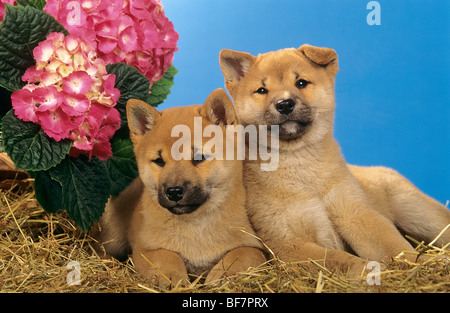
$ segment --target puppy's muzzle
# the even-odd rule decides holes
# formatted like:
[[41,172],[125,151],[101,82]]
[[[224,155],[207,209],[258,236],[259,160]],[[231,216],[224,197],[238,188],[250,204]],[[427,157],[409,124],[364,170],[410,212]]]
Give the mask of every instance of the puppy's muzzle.
[[287,99],[285,100],[278,100],[280,101],[276,102],[275,107],[278,112],[283,115],[287,115],[291,113],[294,109],[295,105],[295,101],[291,99]]
[[188,184],[179,185],[166,187],[162,188],[158,193],[158,199],[160,205],[168,210],[172,213],[177,215],[190,213],[198,209],[207,199],[207,195],[203,192],[202,188]]
[[265,121],[271,125],[279,125],[279,136],[281,140],[290,140],[299,138],[309,129],[313,119],[311,108],[299,99],[290,97],[286,99],[284,98],[273,102],[273,106],[266,111],[265,116]]
[[184,193],[184,188],[181,186],[177,186],[173,187],[170,187],[166,189],[166,195],[169,200],[172,201],[178,202],[178,201],[182,200]]

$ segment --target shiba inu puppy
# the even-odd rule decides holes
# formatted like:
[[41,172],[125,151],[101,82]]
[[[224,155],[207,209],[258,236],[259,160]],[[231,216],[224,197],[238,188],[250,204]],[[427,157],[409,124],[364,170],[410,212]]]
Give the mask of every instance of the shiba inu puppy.
[[[366,260],[378,260],[395,257],[403,251],[415,251],[401,233],[407,234],[419,240],[432,241],[450,222],[450,212],[444,206],[421,192],[406,179],[393,170],[382,167],[361,167],[347,165],[333,136],[333,129],[335,102],[334,96],[335,76],[338,71],[338,57],[333,49],[304,45],[297,49],[285,49],[260,55],[256,57],[244,52],[222,50],[220,54],[220,65],[225,78],[225,85],[233,99],[238,117],[243,125],[279,125],[279,168],[274,171],[260,171],[258,161],[246,161],[244,167],[244,177],[247,190],[247,208],[251,221],[258,235],[281,259],[296,261],[312,259],[325,259],[326,267],[361,273]],[[447,230],[435,244],[444,244],[450,242],[450,230]]]
[[137,100],[129,100],[127,104],[127,117],[140,176],[118,196],[111,198],[100,221],[101,229],[100,239],[104,244],[106,253],[117,258],[125,258],[129,252],[138,271],[151,281],[160,285],[175,284],[181,280],[188,281],[188,273],[199,275],[208,271],[207,282],[262,264],[265,260],[261,243],[254,237],[245,208],[245,193],[242,174],[242,161],[209,159],[205,156],[194,158],[196,153],[202,153],[202,147],[195,146],[193,140],[188,147],[193,158],[175,161],[171,152],[173,143],[179,138],[172,136],[172,129],[177,125],[186,125],[189,129],[194,130],[194,117],[200,117],[204,128],[211,124],[224,130],[227,125],[237,124],[238,120],[232,104],[224,90],[218,89],[209,96],[204,105],[170,108],[160,112],[144,102]]

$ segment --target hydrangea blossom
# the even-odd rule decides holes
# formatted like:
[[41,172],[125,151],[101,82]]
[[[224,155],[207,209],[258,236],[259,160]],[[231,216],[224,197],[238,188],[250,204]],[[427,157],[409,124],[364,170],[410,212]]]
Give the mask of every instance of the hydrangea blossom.
[[97,55],[108,63],[123,62],[134,67],[150,80],[150,84],[159,80],[164,74],[167,68],[172,65],[173,55],[177,48],[178,35],[174,28],[172,23],[168,20],[163,11],[161,2],[157,0],[119,0],[115,1],[103,0],[47,0],[44,10],[55,18],[72,34],[84,38],[89,41],[97,43]]
[[15,0],[0,0],[0,22],[3,21],[5,14],[5,4],[16,5]]
[[39,124],[47,135],[57,141],[68,138],[73,141],[72,147],[69,154],[76,157],[83,153],[96,156],[103,161],[112,155],[111,147],[109,142],[116,130],[120,128],[120,114],[114,107],[120,96],[120,91],[114,87],[115,81],[115,74],[107,74],[105,61],[96,57],[95,45],[74,35],[65,36],[61,33],[50,33],[45,41],[40,42],[33,52],[36,64],[26,70],[22,80],[28,82],[22,89],[13,92],[11,98],[14,111],[17,117],[22,120]]

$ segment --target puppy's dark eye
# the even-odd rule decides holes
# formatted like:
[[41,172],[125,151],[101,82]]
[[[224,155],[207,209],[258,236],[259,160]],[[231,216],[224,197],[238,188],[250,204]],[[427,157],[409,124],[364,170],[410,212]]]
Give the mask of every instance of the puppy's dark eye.
[[152,160],[152,162],[161,167],[164,167],[165,163],[163,159],[160,157],[154,160]]
[[297,88],[302,89],[306,87],[310,82],[307,81],[303,79],[299,79],[295,84]]
[[255,93],[262,94],[267,94],[268,92],[268,90],[266,88],[262,87],[261,87],[255,91]]
[[192,161],[193,165],[195,166],[200,163],[206,160],[206,159],[205,155],[201,154],[201,156],[197,155],[196,155]]

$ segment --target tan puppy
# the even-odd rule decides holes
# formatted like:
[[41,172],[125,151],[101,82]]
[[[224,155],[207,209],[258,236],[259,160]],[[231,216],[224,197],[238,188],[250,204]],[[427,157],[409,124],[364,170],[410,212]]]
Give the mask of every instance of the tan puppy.
[[[172,134],[175,126],[184,125],[194,134],[194,117],[198,117],[202,123],[201,132],[209,125],[220,128],[225,136],[225,125],[237,124],[238,120],[232,104],[224,90],[218,89],[209,96],[204,105],[172,108],[159,112],[148,104],[138,100],[129,100],[127,104],[127,117],[140,176],[118,196],[110,199],[100,222],[102,228],[101,239],[108,254],[118,258],[126,257],[131,251],[135,266],[146,278],[161,285],[167,284],[168,280],[174,285],[180,280],[188,281],[188,273],[199,275],[208,271],[207,281],[215,280],[226,274],[230,275],[260,264],[265,261],[260,242],[249,234],[254,234],[248,220],[245,208],[245,193],[242,174],[242,161],[209,159],[202,155],[202,146],[194,146],[194,140],[189,140],[187,150],[189,159],[174,160],[172,146],[180,139],[178,133]],[[199,161],[192,158],[194,153],[200,154]],[[200,145],[205,144],[206,140],[201,140]]]
[[[335,103],[334,94],[334,81],[338,68],[337,55],[333,49],[304,45],[297,49],[286,49],[268,53],[255,57],[247,53],[228,50],[221,50],[220,63],[225,79],[226,87],[234,101],[238,116],[244,125],[279,125],[279,168],[274,171],[261,171],[259,161],[246,161],[244,168],[244,177],[247,190],[247,206],[251,222],[260,238],[282,259],[297,261],[312,259],[326,259],[326,265],[330,268],[361,272],[365,259],[372,260],[395,257],[404,250],[414,250],[410,243],[401,235],[400,231],[420,240],[430,241],[450,223],[450,212],[441,204],[420,192],[406,179],[391,169],[380,167],[367,168],[347,165],[333,136],[333,127]],[[450,229],[436,243],[441,244],[450,242]]]

